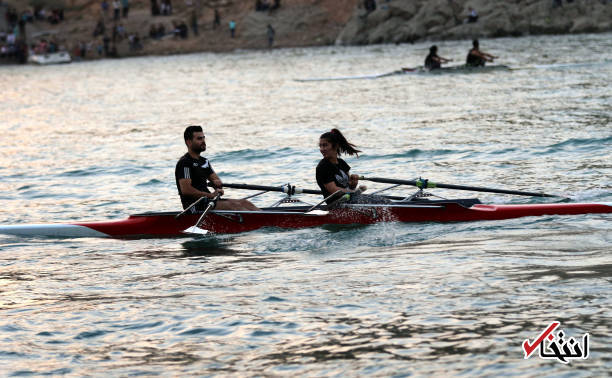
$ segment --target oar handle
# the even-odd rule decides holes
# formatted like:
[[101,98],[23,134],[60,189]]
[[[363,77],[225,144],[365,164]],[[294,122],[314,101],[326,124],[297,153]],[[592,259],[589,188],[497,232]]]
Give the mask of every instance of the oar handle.
[[368,177],[361,176],[360,179],[374,182],[415,186],[422,189],[431,188],[441,188],[470,191],[483,192],[529,196],[540,197],[558,197],[560,196],[536,192],[531,192],[511,190],[491,188],[471,186],[455,185],[451,184],[435,183],[425,179],[411,180],[392,179],[388,178]]
[[259,185],[243,184],[227,183],[223,183],[223,187],[226,187],[236,189],[256,190],[263,191],[269,191],[280,192],[292,195],[301,193],[310,194],[323,194],[320,190],[305,189],[301,188],[288,184],[280,186],[267,186]]

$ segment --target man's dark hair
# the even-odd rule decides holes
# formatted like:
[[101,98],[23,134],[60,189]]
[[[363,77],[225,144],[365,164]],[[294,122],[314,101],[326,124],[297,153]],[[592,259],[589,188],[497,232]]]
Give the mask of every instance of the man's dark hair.
[[192,139],[195,132],[203,132],[203,130],[201,126],[195,125],[191,125],[186,128],[184,132],[184,140],[187,141]]

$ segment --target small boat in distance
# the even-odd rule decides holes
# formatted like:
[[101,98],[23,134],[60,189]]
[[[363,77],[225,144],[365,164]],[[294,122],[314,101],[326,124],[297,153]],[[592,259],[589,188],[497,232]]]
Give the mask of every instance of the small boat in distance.
[[41,65],[59,64],[64,63],[71,63],[72,59],[69,53],[65,51],[60,51],[52,53],[42,53],[38,54],[32,53],[28,56],[28,62],[31,63]]
[[294,81],[301,82],[330,81],[353,80],[378,79],[393,76],[409,74],[447,74],[462,74],[485,73],[499,71],[510,71],[513,69],[506,65],[494,65],[478,67],[463,65],[458,65],[456,66],[443,67],[433,70],[429,70],[421,66],[409,68],[403,68],[399,70],[389,72],[380,74],[351,76],[345,76],[321,78],[294,79]]

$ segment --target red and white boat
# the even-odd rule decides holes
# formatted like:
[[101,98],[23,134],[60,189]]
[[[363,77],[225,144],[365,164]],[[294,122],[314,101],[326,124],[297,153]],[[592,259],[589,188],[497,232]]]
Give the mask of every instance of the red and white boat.
[[[271,190],[289,193],[288,197],[260,211],[211,210],[204,215],[174,212],[154,212],[131,215],[126,220],[64,224],[32,224],[0,226],[0,234],[7,234],[27,236],[135,238],[169,237],[186,236],[196,223],[200,231],[218,234],[247,232],[265,227],[291,228],[302,228],[329,225],[370,224],[381,222],[455,222],[500,220],[523,217],[553,215],[602,214],[612,213],[612,203],[558,203],[536,204],[483,204],[477,199],[462,199],[454,200],[440,199],[434,200],[423,198],[423,192],[419,190],[418,195],[406,198],[390,197],[394,200],[392,204],[346,204],[333,208],[320,204],[313,206],[281,206],[285,203],[301,202],[291,198],[291,194],[302,192],[316,194],[315,190],[300,190],[293,187],[268,187],[239,184],[225,184],[226,187],[263,190],[260,194]],[[509,193],[510,191],[473,187],[469,190]],[[425,187],[444,187],[444,184],[425,183]],[[524,192],[516,192],[511,194],[526,193],[530,195],[550,196]]]

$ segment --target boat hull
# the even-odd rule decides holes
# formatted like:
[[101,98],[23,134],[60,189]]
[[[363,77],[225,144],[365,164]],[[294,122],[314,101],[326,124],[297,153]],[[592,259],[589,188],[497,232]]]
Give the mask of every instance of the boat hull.
[[[204,218],[201,228],[215,234],[228,234],[246,232],[265,227],[290,228],[302,228],[328,225],[371,224],[381,222],[455,222],[500,220],[532,216],[612,213],[612,203],[568,203],[546,204],[494,205],[464,202],[469,200],[455,202],[433,201],[429,203],[398,205],[354,205],[350,208],[333,209],[328,212],[313,214],[305,213],[306,207],[296,207],[288,208],[280,207],[263,209],[262,211],[213,211]],[[194,225],[200,214],[188,214],[176,219],[177,211],[165,213],[148,213],[133,215],[124,220],[114,221],[67,224],[48,224],[0,226],[0,233],[27,236],[135,238],[150,237],[170,237],[185,236],[184,230]]]
[[[428,206],[392,207],[379,207],[365,206],[357,208],[331,210],[325,215],[306,215],[301,212],[264,210],[260,212],[242,212],[214,211],[204,219],[201,228],[218,234],[247,232],[265,227],[294,228],[302,228],[326,225],[371,224],[381,222],[453,222],[499,220],[531,216],[556,215],[572,215],[594,213],[612,213],[612,206],[608,204],[589,204],[581,203],[565,204],[501,205],[489,205],[477,204],[467,207],[457,203],[448,203]],[[123,221],[117,221],[77,224],[112,237],[160,236],[179,236],[197,221],[198,215],[189,214],[175,220],[176,213],[152,213],[148,214],[133,215]]]

